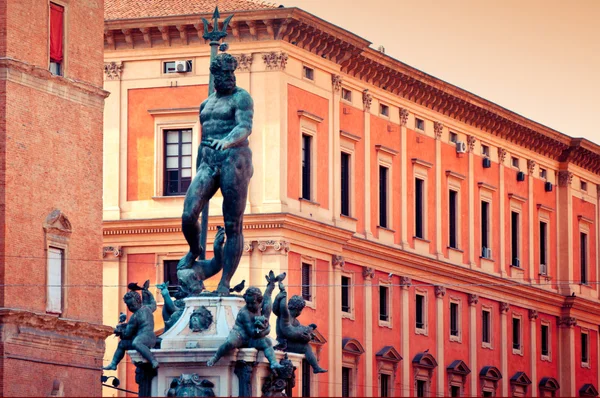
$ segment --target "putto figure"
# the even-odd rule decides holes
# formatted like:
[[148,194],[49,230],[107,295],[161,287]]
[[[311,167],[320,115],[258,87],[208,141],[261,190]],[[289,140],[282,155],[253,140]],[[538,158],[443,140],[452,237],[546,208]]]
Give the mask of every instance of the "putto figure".
[[154,320],[153,316],[152,303],[156,306],[153,296],[150,305],[142,304],[142,296],[136,291],[129,291],[124,295],[123,299],[128,308],[132,313],[129,322],[120,324],[115,328],[114,333],[121,338],[112,360],[111,363],[103,368],[105,370],[116,370],[118,365],[123,358],[127,350],[134,349],[139,352],[141,356],[151,363],[153,368],[158,368],[159,364],[150,350],[156,344],[156,337],[154,333]]
[[266,277],[268,283],[264,294],[264,298],[259,288],[253,287],[248,288],[243,296],[246,304],[238,313],[235,324],[228,337],[226,342],[221,345],[213,357],[207,362],[207,366],[213,366],[220,358],[236,348],[254,348],[263,351],[270,364],[271,369],[275,371],[279,370],[283,367],[277,362],[271,341],[268,336],[270,332],[269,318],[272,310],[272,305],[271,296],[275,286],[275,283],[280,282],[286,277],[285,273],[275,276],[272,270]]
[[215,91],[200,105],[200,119],[202,130],[202,140],[198,151],[197,172],[186,194],[182,219],[182,230],[191,251],[179,261],[178,269],[192,268],[196,260],[204,249],[200,242],[201,229],[198,220],[201,211],[219,188],[223,196],[223,211],[226,239],[223,260],[223,273],[216,292],[223,295],[229,294],[230,282],[238,266],[243,250],[242,222],[250,178],[253,174],[252,155],[249,145],[248,137],[251,133],[253,116],[253,102],[249,93],[244,89],[237,87],[234,72],[237,67],[237,61],[231,54],[221,53],[211,62],[210,69],[214,77]]
[[323,373],[328,371],[320,367],[309,343],[313,336],[313,332],[317,327],[314,323],[307,326],[301,325],[297,318],[302,312],[305,306],[305,301],[301,296],[295,295],[290,298],[289,303],[287,300],[287,292],[282,282],[280,282],[279,287],[280,291],[274,300],[273,311],[277,317],[276,329],[277,339],[283,350],[289,352],[294,353],[305,354],[306,359],[313,369],[313,373]]

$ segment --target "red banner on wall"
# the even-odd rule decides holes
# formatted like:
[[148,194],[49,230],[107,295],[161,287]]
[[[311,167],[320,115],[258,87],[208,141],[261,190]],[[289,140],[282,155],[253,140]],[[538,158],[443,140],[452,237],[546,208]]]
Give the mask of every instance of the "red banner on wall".
[[51,2],[50,4],[50,58],[52,62],[60,63],[63,59],[63,40],[64,8]]

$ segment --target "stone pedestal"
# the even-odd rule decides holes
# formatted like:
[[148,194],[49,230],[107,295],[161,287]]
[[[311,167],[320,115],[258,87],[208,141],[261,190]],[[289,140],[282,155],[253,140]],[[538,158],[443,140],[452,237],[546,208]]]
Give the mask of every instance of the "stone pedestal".
[[[162,336],[161,348],[152,350],[160,365],[151,383],[151,396],[165,397],[173,379],[178,378],[183,374],[197,373],[201,380],[206,379],[214,384],[213,390],[216,396],[262,396],[261,388],[270,371],[268,362],[262,353],[253,348],[246,348],[232,351],[229,355],[222,358],[212,367],[207,367],[206,362],[213,356],[217,349],[226,339],[235,322],[238,313],[245,303],[239,296],[219,297],[207,295],[185,299],[186,307],[183,314],[174,326]],[[207,314],[204,310],[198,311],[203,306],[212,316],[212,321],[205,330],[193,331],[190,327],[190,318],[196,310],[196,316],[202,315],[202,320],[193,326],[206,326]],[[288,353],[288,357],[297,369],[301,369],[303,355]],[[136,365],[146,362],[136,351],[128,351],[132,361]],[[276,351],[278,361],[284,357],[285,353]],[[251,383],[243,383],[246,376]],[[299,378],[295,383],[302,383]]]

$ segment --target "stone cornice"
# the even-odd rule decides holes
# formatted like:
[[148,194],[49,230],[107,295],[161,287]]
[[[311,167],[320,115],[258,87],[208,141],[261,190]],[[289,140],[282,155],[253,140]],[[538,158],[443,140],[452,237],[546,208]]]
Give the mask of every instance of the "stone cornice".
[[0,81],[6,80],[54,95],[78,103],[88,106],[103,109],[104,105],[104,100],[110,93],[101,88],[85,82],[61,76],[52,75],[49,70],[14,59],[4,57],[0,57]]

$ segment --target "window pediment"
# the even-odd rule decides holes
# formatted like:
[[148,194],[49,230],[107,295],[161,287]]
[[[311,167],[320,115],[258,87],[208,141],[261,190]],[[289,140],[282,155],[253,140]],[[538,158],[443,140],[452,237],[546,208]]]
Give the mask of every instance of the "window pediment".
[[590,383],[586,384],[584,384],[579,390],[579,395],[582,396],[598,396],[598,391],[594,385]]
[[353,355],[358,356],[362,355],[365,351],[365,350],[358,340],[351,338],[344,338],[342,341],[342,350],[344,353]]
[[512,385],[513,384],[524,386],[527,386],[531,384],[531,379],[527,376],[525,372],[517,372],[511,377],[510,381]]
[[492,366],[486,366],[481,369],[480,374],[479,374],[482,379],[484,379],[492,381],[497,381],[501,379],[502,379],[502,375],[500,371],[496,367]]
[[316,329],[311,333],[313,333],[313,337],[312,337],[310,342],[311,344],[320,345],[324,345],[327,341],[321,333]]
[[412,362],[414,366],[429,369],[433,369],[437,367],[438,366],[437,362],[433,356],[430,353],[426,352],[420,352],[422,353],[418,353],[413,359]]
[[401,361],[403,359],[402,358],[398,351],[392,346],[386,346],[376,353],[376,357],[378,360],[382,360],[396,363]]
[[540,380],[539,387],[541,389],[549,391],[557,391],[560,387],[560,386],[557,380],[551,377],[545,377]]
[[55,234],[64,235],[70,235],[72,231],[72,227],[70,222],[66,216],[61,210],[55,209],[47,216],[44,222],[43,227],[46,232]]
[[471,371],[464,361],[460,360],[454,360],[449,366],[448,364],[447,371],[448,373],[452,373],[458,375],[465,376],[471,373]]

